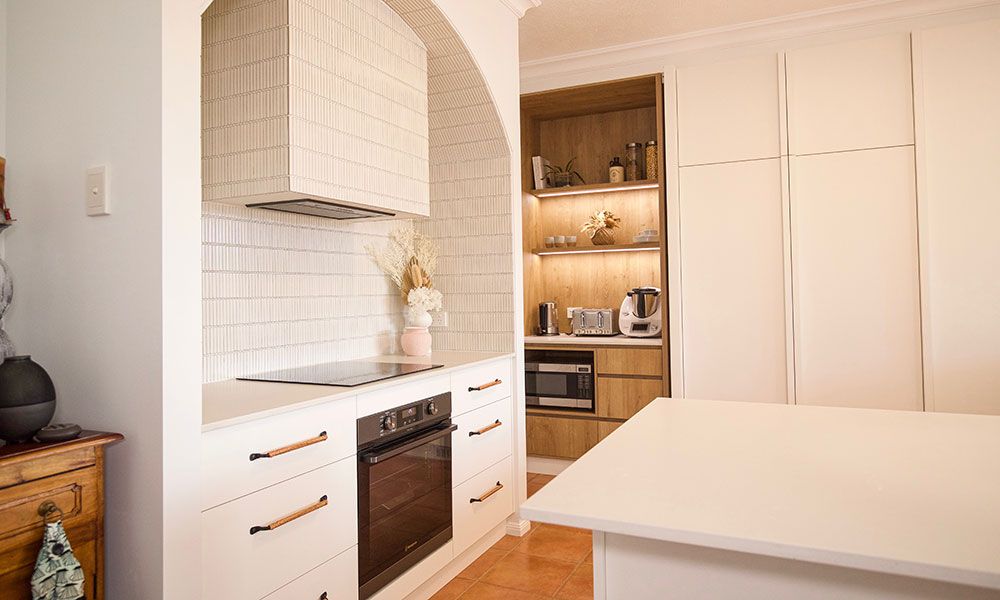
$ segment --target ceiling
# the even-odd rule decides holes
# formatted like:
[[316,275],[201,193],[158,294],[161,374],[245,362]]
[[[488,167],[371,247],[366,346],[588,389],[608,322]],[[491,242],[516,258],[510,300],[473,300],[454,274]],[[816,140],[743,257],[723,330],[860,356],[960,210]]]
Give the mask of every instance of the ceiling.
[[542,0],[541,6],[529,10],[520,21],[520,55],[523,62],[576,52],[659,38],[787,15],[858,3],[858,0],[625,0],[621,2],[605,0]]

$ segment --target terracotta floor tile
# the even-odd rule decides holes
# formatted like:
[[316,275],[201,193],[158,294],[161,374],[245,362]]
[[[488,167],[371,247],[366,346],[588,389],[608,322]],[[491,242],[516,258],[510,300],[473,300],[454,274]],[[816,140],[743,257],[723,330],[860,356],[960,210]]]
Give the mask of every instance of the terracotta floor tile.
[[551,524],[543,524],[547,527],[566,531],[579,533],[583,533],[589,536],[592,536],[592,530],[559,525]]
[[479,581],[461,596],[461,600],[536,600],[548,597],[534,593],[500,587],[488,584]]
[[593,566],[586,564],[580,564],[557,593],[555,597],[560,600],[592,600],[594,596],[593,573]]
[[551,596],[557,591],[568,578],[576,566],[574,563],[514,552],[513,551],[497,563],[481,578],[481,582],[508,588]]
[[538,484],[532,483],[527,483],[527,496],[530,497],[535,493],[540,490],[543,486]]
[[509,552],[506,550],[499,550],[490,548],[485,552],[458,575],[459,578],[463,578],[475,580],[480,578],[484,574]]
[[537,474],[533,479],[532,482],[537,484],[544,485],[548,483],[556,477],[552,475]]
[[492,546],[492,549],[507,551],[511,550],[519,544],[524,538],[510,535],[506,535]]
[[514,550],[514,552],[536,556],[552,558],[574,563],[580,563],[592,550],[592,535],[585,531],[566,528],[560,528],[545,524],[541,524],[534,528]]
[[455,600],[470,588],[476,582],[469,579],[455,578],[449,582],[440,590],[432,596],[430,600]]
[[593,555],[592,550],[588,555],[584,561],[584,565],[585,564],[593,565]]

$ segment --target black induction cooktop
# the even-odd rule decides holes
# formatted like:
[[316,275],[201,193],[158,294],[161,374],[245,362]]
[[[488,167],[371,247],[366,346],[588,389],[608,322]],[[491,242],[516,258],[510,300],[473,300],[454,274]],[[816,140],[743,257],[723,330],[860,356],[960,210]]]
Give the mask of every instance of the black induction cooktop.
[[332,362],[267,372],[236,378],[243,380],[350,387],[443,367],[439,364],[414,364],[379,362],[363,360]]

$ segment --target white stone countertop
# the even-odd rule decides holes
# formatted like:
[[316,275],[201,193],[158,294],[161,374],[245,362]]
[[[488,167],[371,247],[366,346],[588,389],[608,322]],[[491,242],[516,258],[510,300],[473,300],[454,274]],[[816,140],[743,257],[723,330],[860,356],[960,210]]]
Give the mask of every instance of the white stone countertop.
[[529,499],[520,509],[527,519],[633,536],[991,588],[1000,589],[1000,417],[661,398],[654,401]]
[[237,380],[233,379],[204,384],[202,388],[203,416],[202,432],[233,425],[321,403],[349,397],[386,387],[397,385],[446,374],[454,370],[514,356],[510,353],[461,352],[437,352],[427,357],[414,357],[399,355],[384,355],[361,359],[379,362],[421,364],[442,364],[442,367],[353,387],[341,387],[320,385],[279,383]]
[[662,347],[662,338],[640,338],[628,337],[620,334],[613,336],[576,336],[568,334],[561,334],[557,336],[525,336],[525,345],[569,345],[592,346],[624,346],[657,347]]

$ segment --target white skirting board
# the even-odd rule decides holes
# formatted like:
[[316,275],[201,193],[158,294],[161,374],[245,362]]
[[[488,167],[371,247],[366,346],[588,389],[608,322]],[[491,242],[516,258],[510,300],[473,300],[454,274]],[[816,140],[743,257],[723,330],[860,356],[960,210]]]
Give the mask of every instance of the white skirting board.
[[527,458],[527,473],[551,475],[558,475],[564,470],[570,466],[575,461],[562,459],[529,455]]

